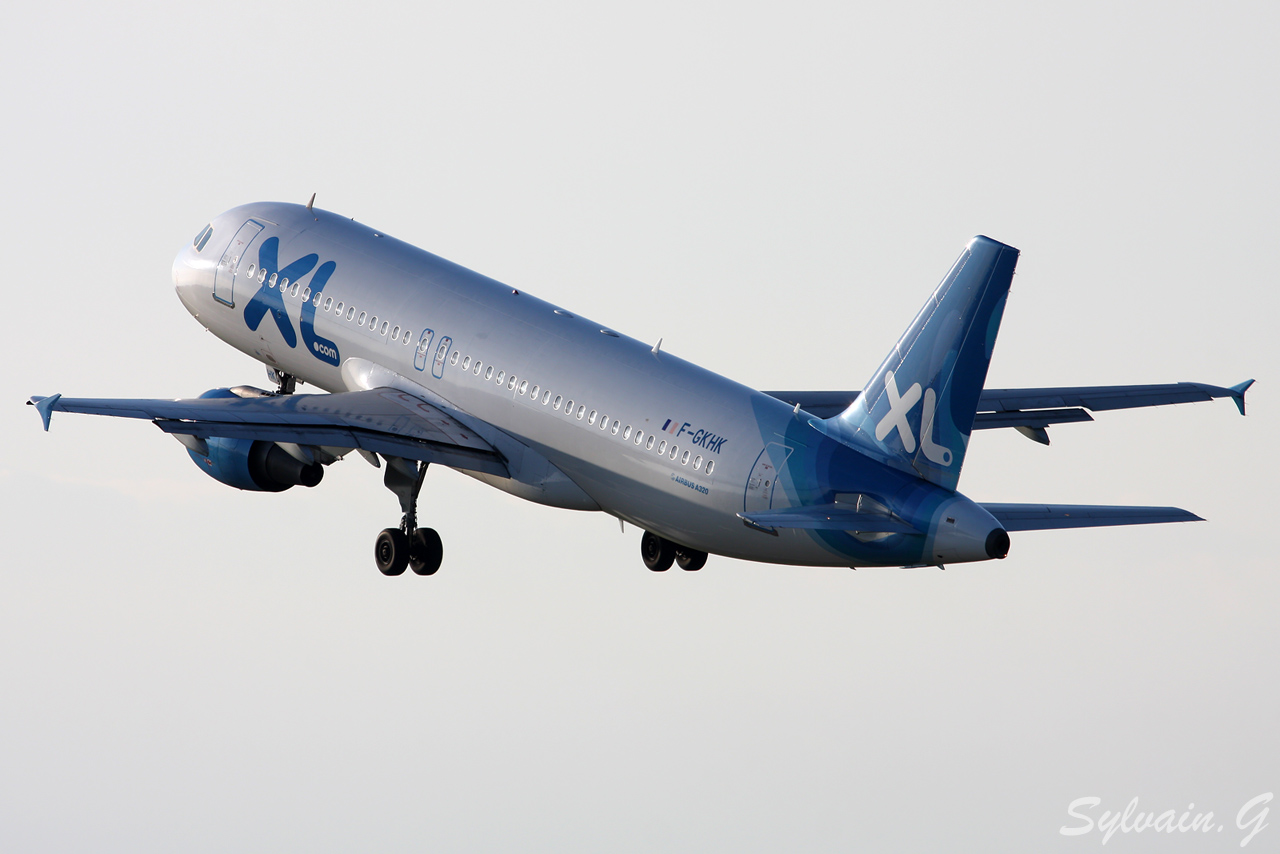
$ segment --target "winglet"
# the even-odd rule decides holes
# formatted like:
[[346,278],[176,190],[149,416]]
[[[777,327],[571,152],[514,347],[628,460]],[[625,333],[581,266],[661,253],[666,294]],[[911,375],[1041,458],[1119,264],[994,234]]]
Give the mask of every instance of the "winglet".
[[1245,415],[1245,402],[1244,397],[1245,393],[1256,380],[1250,379],[1230,387],[1231,395],[1241,415]]
[[50,426],[52,410],[60,399],[61,394],[57,394],[47,397],[33,397],[28,401],[28,405],[34,405],[42,418],[44,430],[47,432]]

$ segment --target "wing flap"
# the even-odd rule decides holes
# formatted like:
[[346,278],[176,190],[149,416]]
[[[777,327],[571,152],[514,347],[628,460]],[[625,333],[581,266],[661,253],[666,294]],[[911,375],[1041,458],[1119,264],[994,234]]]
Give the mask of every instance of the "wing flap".
[[991,412],[980,412],[976,414],[973,429],[991,429],[1012,427],[1043,428],[1055,424],[1093,421],[1092,416],[1082,408],[1059,408],[1027,411],[1022,410]]
[[1087,505],[1058,505],[1003,503],[981,503],[981,507],[997,519],[1006,531],[1042,530],[1198,521],[1204,521],[1201,517],[1182,509],[1173,507]]

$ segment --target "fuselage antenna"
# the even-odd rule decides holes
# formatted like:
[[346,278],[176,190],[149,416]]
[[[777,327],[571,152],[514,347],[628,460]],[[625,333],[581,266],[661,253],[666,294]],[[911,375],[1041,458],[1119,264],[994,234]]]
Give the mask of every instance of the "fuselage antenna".
[[652,347],[651,351],[653,355],[657,356],[659,354],[663,339],[659,338],[656,344]]
[[[306,210],[309,212],[313,212],[313,207],[316,196],[316,192],[315,194],[314,191],[311,197],[306,206]],[[317,222],[319,217],[314,217]]]

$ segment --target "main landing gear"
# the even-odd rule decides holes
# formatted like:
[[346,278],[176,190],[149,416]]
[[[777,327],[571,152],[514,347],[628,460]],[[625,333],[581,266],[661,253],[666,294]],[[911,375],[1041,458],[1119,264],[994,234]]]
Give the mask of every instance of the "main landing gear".
[[669,569],[674,562],[686,571],[698,571],[705,565],[708,556],[706,552],[696,550],[677,545],[650,532],[645,532],[641,540],[641,550],[642,558],[647,568],[655,572],[663,572]]
[[386,576],[402,575],[407,567],[419,575],[432,575],[440,568],[443,555],[442,542],[437,532],[430,528],[417,528],[416,504],[428,467],[428,463],[420,463],[396,457],[384,457],[387,463],[383,482],[399,499],[404,514],[399,529],[386,528],[378,535],[375,546],[375,559],[379,570]]

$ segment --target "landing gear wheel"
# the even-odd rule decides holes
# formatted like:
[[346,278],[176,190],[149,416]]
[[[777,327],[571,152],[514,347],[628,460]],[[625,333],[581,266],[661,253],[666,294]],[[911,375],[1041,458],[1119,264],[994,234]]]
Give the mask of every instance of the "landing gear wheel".
[[655,572],[664,572],[670,568],[675,558],[675,548],[672,543],[650,532],[645,532],[641,540],[641,548],[642,558],[647,568]]
[[397,576],[403,574],[409,562],[409,541],[403,532],[397,529],[384,529],[377,538],[375,546],[375,559],[379,570],[386,576]]
[[686,548],[677,546],[674,551],[674,558],[676,563],[682,570],[689,571],[696,571],[701,569],[705,564],[708,556],[706,552]]
[[441,538],[433,528],[417,528],[410,541],[408,564],[414,573],[421,576],[428,576],[434,574],[440,567],[443,555],[443,550]]

